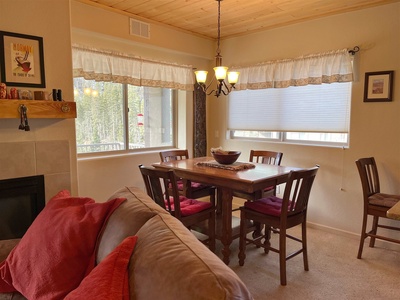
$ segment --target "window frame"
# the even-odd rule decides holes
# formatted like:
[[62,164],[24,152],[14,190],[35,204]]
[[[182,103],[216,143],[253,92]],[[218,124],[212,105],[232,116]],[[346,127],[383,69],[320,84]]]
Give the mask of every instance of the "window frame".
[[[177,140],[178,128],[177,129],[178,121],[177,119],[178,115],[177,109],[178,95],[178,90],[170,88],[171,92],[172,125],[172,140],[171,145],[165,146],[160,146],[148,148],[137,148],[129,149],[129,116],[128,93],[128,83],[122,83],[122,89],[123,101],[122,105],[123,111],[123,116],[124,138],[125,149],[119,150],[106,151],[88,152],[82,153],[78,152],[78,144],[76,140],[76,152],[78,158],[87,158],[106,157],[127,155],[132,154],[144,152],[156,152],[162,150],[171,148],[175,148],[177,144]],[[157,88],[164,89],[161,87],[155,87]],[[79,77],[85,80],[83,77]],[[143,88],[149,88],[148,86]]]
[[[335,142],[317,141],[313,140],[289,139],[286,136],[287,132],[270,132],[272,133],[276,133],[279,137],[275,139],[271,138],[243,137],[235,136],[235,131],[246,132],[241,130],[229,130],[228,128],[227,133],[228,139],[235,140],[254,142],[264,142],[282,144],[291,144],[309,146],[319,146],[337,148],[350,148],[350,135],[351,134],[347,133],[347,143]],[[269,131],[254,131],[257,132],[264,132],[268,133]],[[304,132],[299,132],[302,133]]]

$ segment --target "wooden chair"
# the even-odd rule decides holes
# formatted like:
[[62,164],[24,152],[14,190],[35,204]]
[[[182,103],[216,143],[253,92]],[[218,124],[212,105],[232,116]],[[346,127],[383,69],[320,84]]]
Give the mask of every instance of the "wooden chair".
[[[374,157],[370,157],[366,158],[361,158],[356,161],[356,163],[360,177],[362,186],[364,204],[363,207],[363,219],[360,243],[357,258],[361,259],[365,238],[370,237],[369,247],[374,247],[376,238],[400,244],[400,240],[395,239],[380,235],[377,234],[377,229],[382,228],[391,230],[400,231],[399,227],[383,225],[379,224],[379,217],[387,218],[387,211],[400,200],[400,195],[393,195],[380,193],[380,185],[378,171]],[[367,232],[366,230],[368,218],[368,215],[373,216],[372,229]]]
[[[275,165],[280,165],[283,156],[282,152],[267,151],[261,150],[250,150],[250,156],[249,161],[251,162],[268,164]],[[272,186],[266,188],[262,191],[250,193],[236,191],[232,194],[235,197],[246,199],[252,201],[265,197],[267,195],[276,195],[276,186]]]
[[192,226],[208,221],[208,232],[204,234],[208,234],[208,239],[202,241],[203,243],[208,244],[210,250],[214,252],[215,250],[215,206],[211,203],[188,198],[178,193],[176,178],[172,170],[164,170],[138,165],[143,178],[147,193],[155,202],[168,211],[172,215],[181,221],[187,228],[191,229]]
[[[243,267],[246,255],[245,254],[246,245],[250,244],[254,244],[258,247],[263,247],[266,254],[270,250],[279,254],[280,268],[280,279],[281,285],[286,285],[286,261],[291,258],[303,252],[304,270],[309,271],[307,252],[306,227],[306,221],[308,202],[312,186],[318,170],[318,166],[313,168],[296,171],[291,171],[287,181],[282,199],[273,195],[256,201],[246,201],[243,207],[240,208],[241,212],[241,219],[239,249],[239,265]],[[265,234],[255,238],[247,238],[246,231],[247,233],[246,224],[250,220],[266,225]],[[286,238],[289,238],[302,244],[301,249],[289,255],[286,255]],[[301,239],[287,234],[287,229],[301,224],[302,234]],[[276,248],[272,247],[270,241],[271,235],[271,231],[279,234],[279,246]],[[264,243],[260,242],[264,238]],[[288,209],[281,209],[283,207]]]
[[[187,180],[183,179],[177,179],[177,183],[179,192],[189,198],[196,199],[204,197],[210,197],[210,202],[215,206],[215,197],[216,187],[210,186],[195,182],[191,182]],[[162,162],[165,162],[177,160],[187,159],[189,158],[188,149],[179,149],[173,150],[163,151],[159,152],[160,157]]]

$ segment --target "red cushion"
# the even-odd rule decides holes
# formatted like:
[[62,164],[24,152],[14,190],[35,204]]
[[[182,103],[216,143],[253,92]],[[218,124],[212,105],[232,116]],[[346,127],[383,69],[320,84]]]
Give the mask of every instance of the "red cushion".
[[270,215],[279,216],[281,213],[282,203],[282,199],[275,196],[270,196],[270,197],[259,199],[255,201],[246,201],[244,204],[245,207],[256,211],[261,213]]
[[[181,213],[182,216],[189,216],[209,208],[213,205],[209,202],[205,202],[187,198],[183,196],[179,196]],[[174,210],[174,202],[172,197],[170,197],[171,209],[173,212]],[[166,199],[166,206],[168,209],[167,201]]]
[[98,239],[109,216],[125,199],[114,199],[104,203],[95,203],[94,199],[71,197],[67,191],[62,191],[51,199],[29,228],[19,243],[11,252],[7,258],[0,266],[0,274],[1,288],[8,284],[9,288],[19,292],[28,299],[61,299],[80,284],[81,280],[95,267],[95,257]]
[[88,276],[84,278],[79,287],[74,290],[66,296],[65,300],[97,299],[108,300],[129,299],[128,265],[131,256],[137,240],[137,236],[131,236],[124,239],[99,265],[94,268]]
[[271,186],[266,188],[265,187],[264,192],[267,192],[275,189],[275,186]]
[[[207,186],[203,185],[200,183],[195,182],[191,182],[191,188],[193,189],[197,189],[202,188]],[[182,191],[183,189],[183,185],[184,185],[182,180],[178,180],[177,183],[178,190]]]

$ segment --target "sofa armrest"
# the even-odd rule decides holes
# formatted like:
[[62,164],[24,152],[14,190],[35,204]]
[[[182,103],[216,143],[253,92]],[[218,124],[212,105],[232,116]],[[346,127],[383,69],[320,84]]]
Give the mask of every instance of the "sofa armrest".
[[0,262],[4,261],[13,248],[17,245],[20,240],[21,239],[12,239],[8,240],[0,240]]

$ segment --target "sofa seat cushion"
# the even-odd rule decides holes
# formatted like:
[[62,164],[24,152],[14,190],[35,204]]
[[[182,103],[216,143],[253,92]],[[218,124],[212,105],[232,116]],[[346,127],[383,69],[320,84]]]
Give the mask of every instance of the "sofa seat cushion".
[[10,239],[8,240],[1,240],[0,243],[0,262],[4,261],[7,257],[13,248],[19,243],[20,239]]
[[234,272],[203,244],[177,219],[170,215],[160,214],[148,220],[137,233],[138,239],[129,268],[131,299],[161,299],[165,300],[188,299],[195,300],[204,299],[252,299],[251,295],[244,284]]
[[170,214],[157,204],[142,190],[136,187],[125,187],[116,191],[109,199],[118,198],[126,198],[127,200],[118,207],[110,217],[106,227],[101,237],[97,254],[97,265],[122,242],[126,237],[136,235],[137,231],[152,217],[157,214],[164,214],[168,215]]

